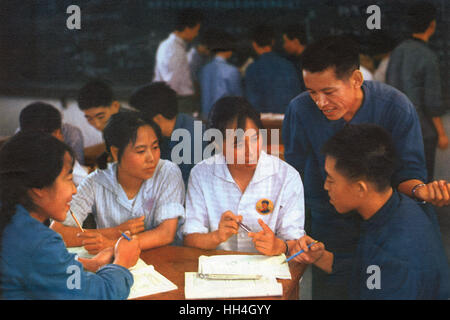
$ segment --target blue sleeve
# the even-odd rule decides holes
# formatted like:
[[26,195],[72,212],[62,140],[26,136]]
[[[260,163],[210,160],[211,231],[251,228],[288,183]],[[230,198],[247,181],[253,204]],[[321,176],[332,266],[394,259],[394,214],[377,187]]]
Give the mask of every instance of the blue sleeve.
[[[418,179],[422,181],[426,181],[427,173],[426,169],[422,134],[420,124],[417,113],[413,105],[405,95],[397,91],[394,103],[398,105],[389,109],[394,111],[390,114],[384,116],[388,124],[397,153],[398,161],[397,167],[392,179],[394,187],[407,180],[414,179]],[[403,106],[402,108],[397,106]]]
[[243,96],[243,93],[241,76],[238,70],[236,69],[232,71],[232,73],[230,75],[229,87],[229,91],[230,95],[237,96]]
[[133,283],[133,276],[127,269],[117,265],[108,265],[103,267],[96,273],[87,272],[83,268],[82,264],[75,259],[75,255],[68,252],[61,238],[56,235],[52,236],[46,237],[38,247],[33,256],[28,276],[29,291],[33,293],[34,299],[125,299],[128,297],[130,288]]
[[284,154],[285,160],[299,172],[303,177],[307,157],[311,149],[303,129],[298,110],[299,106],[298,97],[290,102],[286,111],[282,128],[282,139],[285,147]]

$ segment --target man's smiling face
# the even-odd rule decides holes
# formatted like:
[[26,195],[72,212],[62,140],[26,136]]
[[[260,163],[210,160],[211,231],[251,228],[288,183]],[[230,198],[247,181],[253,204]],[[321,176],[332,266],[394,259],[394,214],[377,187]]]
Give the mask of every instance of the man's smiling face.
[[360,85],[354,85],[359,82],[360,71],[356,69],[348,79],[337,79],[334,68],[330,67],[320,72],[315,72],[313,73],[303,69],[304,83],[312,99],[328,120],[338,120],[343,118],[347,121],[351,120],[354,114],[359,107],[361,101],[360,97],[361,93]]

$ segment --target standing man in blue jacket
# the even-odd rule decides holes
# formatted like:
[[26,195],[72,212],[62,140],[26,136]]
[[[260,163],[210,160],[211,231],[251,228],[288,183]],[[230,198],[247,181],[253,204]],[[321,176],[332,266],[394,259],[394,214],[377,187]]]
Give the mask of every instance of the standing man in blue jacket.
[[268,26],[264,25],[260,25],[253,30],[252,35],[252,46],[258,57],[247,69],[245,76],[245,96],[257,111],[264,113],[275,113],[284,114],[287,106],[292,98],[293,98],[301,92],[301,84],[294,66],[291,62],[273,52],[273,47],[275,40],[275,35],[272,29]]
[[199,75],[201,91],[201,105],[202,117],[206,120],[214,103],[221,98],[227,96],[242,96],[243,94],[241,75],[238,68],[227,62],[232,56],[235,49],[235,40],[233,36],[226,32],[217,30],[213,38],[210,50],[214,55],[213,60],[204,66],[201,70]]

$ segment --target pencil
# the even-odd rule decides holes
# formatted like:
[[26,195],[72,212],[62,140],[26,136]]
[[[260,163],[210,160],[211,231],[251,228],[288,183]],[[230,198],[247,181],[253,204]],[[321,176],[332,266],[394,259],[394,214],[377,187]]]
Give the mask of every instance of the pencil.
[[[287,259],[286,258],[286,262],[288,262],[300,254],[304,252],[304,250],[300,250],[300,251],[296,253]],[[306,247],[310,248],[313,245],[319,242],[315,240],[316,241],[314,241]]]
[[245,231],[249,233],[250,232],[252,232],[250,228],[242,223],[241,222],[237,222],[239,226],[245,230]]
[[82,232],[85,232],[78,220],[76,218],[73,212],[69,209],[72,216],[74,220]]
[[121,232],[121,234],[126,240],[131,241],[131,238],[128,236],[123,232]]

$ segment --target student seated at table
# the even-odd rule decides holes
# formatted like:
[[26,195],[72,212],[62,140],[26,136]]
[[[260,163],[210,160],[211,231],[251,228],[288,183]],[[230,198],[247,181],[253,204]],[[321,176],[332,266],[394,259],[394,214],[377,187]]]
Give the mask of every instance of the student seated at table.
[[[304,232],[304,211],[303,186],[299,173],[292,167],[278,158],[267,154],[262,149],[262,138],[259,131],[262,127],[260,115],[244,97],[223,97],[216,102],[209,115],[208,126],[217,130],[216,143],[223,146],[219,153],[197,164],[191,171],[186,198],[186,220],[183,231],[185,245],[205,249],[216,249],[246,252],[257,252],[267,255],[276,255],[287,253],[288,249]],[[238,222],[247,226],[252,232],[247,233],[244,228],[239,226]],[[245,131],[245,135],[227,133],[228,129],[236,133]]]
[[78,193],[74,196],[70,208],[81,225],[91,212],[96,223],[97,229],[91,229],[81,233],[73,217],[69,214],[63,223],[57,222],[52,223],[51,228],[60,233],[68,247],[75,246],[84,246],[88,252],[95,253],[105,248],[113,246],[117,239],[121,236],[121,232],[128,231],[139,238],[142,250],[170,244],[174,241],[178,223],[184,221],[184,201],[185,191],[180,169],[173,163],[167,160],[160,159],[159,143],[161,136],[159,127],[153,122],[148,122],[140,118],[137,112],[124,112],[112,116],[103,132],[107,150],[112,156],[115,162],[108,165],[107,169],[98,169],[89,175],[78,188]]
[[[339,275],[342,270],[349,268],[352,272],[348,287],[350,299],[448,299],[450,295],[450,285],[449,268],[443,247],[438,225],[433,208],[422,205],[391,187],[391,178],[395,169],[394,147],[389,133],[377,125],[362,124],[346,126],[326,143],[323,149],[326,156],[325,165],[327,176],[324,187],[330,198],[330,202],[341,215],[356,209],[362,219],[360,238],[355,256],[348,256],[326,250],[322,242],[312,245],[310,250],[306,247],[315,240],[307,236],[302,237],[292,249],[291,253],[302,249],[306,251],[295,258],[299,263],[312,263],[326,272]],[[445,187],[449,189],[450,183]]]
[[[62,119],[61,114],[58,109],[49,104],[42,102],[36,102],[28,105],[22,110],[19,116],[20,131],[27,132],[44,132],[52,135],[61,141],[64,141],[64,137],[62,133]],[[87,170],[80,165],[75,157],[72,175],[74,184],[78,186],[81,182],[88,174]]]
[[38,132],[20,132],[8,140],[0,151],[0,269],[0,298],[7,299],[126,299],[133,282],[133,276],[127,269],[135,265],[140,255],[139,241],[134,237],[131,241],[119,239],[114,249],[105,249],[91,259],[84,259],[68,252],[60,235],[45,226],[43,222],[49,219],[64,221],[72,196],[77,192],[72,180],[72,174],[74,155],[70,147],[49,134]]
[[[80,90],[78,94],[77,101],[79,109],[83,112],[85,117],[89,124],[102,133],[107,124],[110,117],[122,110],[120,104],[120,102],[115,99],[110,85],[106,81],[100,80],[92,80],[84,85]],[[100,168],[105,168],[107,159],[104,142],[96,145],[85,148],[85,160],[90,164],[96,163]]]
[[[161,158],[176,162],[180,168],[186,187],[188,182],[188,178],[191,170],[196,163],[195,151],[200,152],[201,156],[205,145],[200,137],[199,146],[200,144],[202,149],[196,150],[195,136],[195,119],[188,114],[178,112],[178,100],[175,92],[166,82],[153,82],[136,90],[129,99],[129,105],[142,113],[144,118],[155,122],[161,128],[162,138],[160,144]],[[177,139],[172,139],[172,134],[179,129],[189,134],[190,148],[191,153],[188,161],[184,161],[184,152],[179,152],[174,156],[179,156],[183,161],[179,164],[172,156],[172,152],[176,146],[181,142]],[[204,125],[198,120],[201,129],[202,133],[204,129]],[[182,142],[186,142],[183,135]]]

